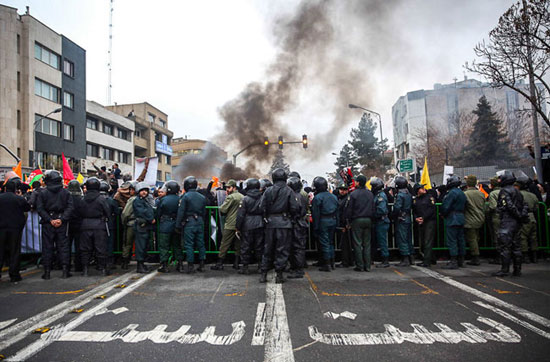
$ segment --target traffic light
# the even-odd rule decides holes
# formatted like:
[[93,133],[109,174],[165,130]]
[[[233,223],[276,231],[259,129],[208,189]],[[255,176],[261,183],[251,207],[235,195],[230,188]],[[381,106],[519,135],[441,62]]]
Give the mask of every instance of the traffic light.
[[307,135],[304,134],[302,137],[302,144],[304,149],[307,149],[308,147],[308,142]]
[[264,144],[265,146],[269,146],[269,141],[268,137],[264,137]]
[[284,145],[283,136],[279,136],[278,139],[278,141],[279,149],[283,149],[283,143]]

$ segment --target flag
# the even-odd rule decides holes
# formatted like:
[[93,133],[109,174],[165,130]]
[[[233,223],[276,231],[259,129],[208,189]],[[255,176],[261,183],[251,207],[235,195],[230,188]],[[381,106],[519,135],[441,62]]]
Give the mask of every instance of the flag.
[[20,179],[24,178],[22,176],[22,161],[18,161],[20,162],[14,167],[12,169],[19,177]]
[[79,172],[77,177],[76,179],[81,185],[84,181],[84,179],[83,174],[82,176],[80,172]]
[[431,189],[432,187],[428,170],[427,157],[425,157],[425,161],[424,165],[420,182],[420,184],[425,185],[424,188],[427,190]]
[[30,173],[25,183],[29,185],[31,185],[36,181],[40,180],[40,179],[43,175],[42,171],[40,169],[36,169]]
[[484,189],[484,185],[480,183],[478,186],[480,191],[484,194],[485,198],[488,198],[489,197],[489,193]]
[[64,155],[64,153],[62,153],[63,171],[63,178],[65,186],[71,180],[75,180],[74,175],[71,169],[67,160]]
[[213,182],[212,189],[215,189],[219,187],[219,178],[214,176],[212,179]]
[[371,180],[370,178],[366,184],[366,188],[369,190],[370,190],[372,189],[371,184]]

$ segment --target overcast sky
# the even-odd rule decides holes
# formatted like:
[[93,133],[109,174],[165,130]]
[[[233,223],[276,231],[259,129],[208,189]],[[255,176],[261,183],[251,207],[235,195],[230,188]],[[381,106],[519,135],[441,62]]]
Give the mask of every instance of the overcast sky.
[[[113,82],[112,101],[121,104],[147,101],[168,114],[169,127],[176,136],[208,139],[221,132],[223,125],[217,110],[236,96],[248,82],[263,80],[264,72],[277,53],[272,28],[275,19],[282,16],[291,16],[299,1],[261,1],[243,0],[179,1],[115,0],[113,18]],[[499,17],[514,1],[510,0],[404,0],[389,2],[396,4],[384,32],[393,32],[398,42],[380,51],[392,56],[368,70],[372,92],[366,105],[359,99],[350,99],[345,103],[358,103],[382,114],[384,136],[391,139],[391,107],[399,97],[409,91],[432,88],[434,83],[452,83],[454,78],[463,79],[463,63],[474,58],[472,49],[496,24]],[[87,98],[105,105],[107,96],[107,65],[109,0],[36,0],[28,1],[0,0],[4,4],[18,8],[22,14],[28,4],[32,15],[87,50]],[[326,154],[314,162],[295,161],[291,166],[302,170],[308,178],[334,169],[332,152],[337,152],[346,141],[351,127],[358,122],[361,113],[350,110],[350,121],[334,137],[334,145],[327,146]],[[300,122],[291,122],[297,134],[307,133],[314,135],[317,127],[322,127],[322,105],[326,100],[306,92],[295,107],[302,117]],[[378,36],[377,29],[371,29],[356,42],[359,49]],[[386,0],[364,0],[363,3],[387,4]],[[337,18],[344,25],[347,19]],[[291,148],[286,152],[298,152]],[[230,154],[236,150],[226,149]]]

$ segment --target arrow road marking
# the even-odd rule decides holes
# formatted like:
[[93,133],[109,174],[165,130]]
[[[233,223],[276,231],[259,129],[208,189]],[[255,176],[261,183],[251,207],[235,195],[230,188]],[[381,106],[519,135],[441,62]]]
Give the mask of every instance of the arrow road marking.
[[269,280],[266,287],[266,327],[264,361],[290,362],[294,362],[294,358],[284,299],[282,288],[282,284],[276,284],[272,275]]

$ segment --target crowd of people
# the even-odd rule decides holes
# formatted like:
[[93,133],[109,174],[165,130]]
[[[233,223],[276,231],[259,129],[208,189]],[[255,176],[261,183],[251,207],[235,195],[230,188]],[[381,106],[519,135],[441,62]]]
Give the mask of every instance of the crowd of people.
[[[250,265],[257,264],[261,282],[266,282],[268,270],[275,269],[277,284],[288,278],[303,278],[307,267],[306,248],[310,230],[319,247],[319,271],[330,272],[337,267],[351,267],[358,272],[369,272],[373,264],[372,243],[380,250],[381,262],[375,265],[379,269],[390,267],[388,237],[391,223],[401,259],[396,266],[407,267],[414,264],[412,225],[417,223],[422,259],[419,266],[428,268],[437,263],[433,250],[437,229],[437,204],[441,203],[440,212],[444,220],[446,245],[451,259],[442,268],[457,269],[465,266],[466,240],[471,254],[470,265],[480,265],[479,241],[481,228],[490,219],[488,230],[496,244],[498,262],[501,266],[494,276],[508,276],[513,265],[513,276],[520,276],[522,263],[537,261],[537,227],[538,203],[545,200],[536,183],[523,174],[516,178],[511,171],[502,171],[489,182],[490,193],[484,191],[473,174],[464,180],[451,175],[444,186],[410,184],[404,176],[397,176],[388,184],[376,177],[368,179],[363,175],[356,176],[352,185],[343,182],[332,191],[325,177],[315,177],[311,187],[306,187],[298,172],[273,171],[271,180],[251,178],[240,182],[229,180],[215,191],[212,182],[205,188],[199,187],[196,177],[188,176],[181,183],[169,181],[153,192],[141,175],[137,182],[126,180],[118,187],[119,172],[101,178],[90,177],[82,184],[73,179],[65,187],[61,174],[56,170],[46,171],[41,181],[29,187],[16,176],[4,181],[0,195],[0,209],[6,211],[0,221],[0,266],[9,260],[9,275],[12,282],[21,281],[19,269],[22,231],[29,211],[34,209],[40,217],[42,244],[43,279],[50,279],[54,264],[60,265],[62,279],[70,277],[72,269],[88,277],[92,260],[103,275],[109,275],[115,264],[113,253],[118,219],[122,226],[122,269],[129,269],[134,245],[137,273],[148,273],[147,250],[152,230],[156,228],[160,263],[159,272],[170,272],[170,254],[176,262],[176,271],[190,274],[205,271],[206,256],[205,241],[210,223],[206,206],[218,206],[223,219],[223,228],[217,261],[209,269],[222,271],[230,248],[235,252],[233,267],[241,274],[251,274]],[[335,240],[341,250],[341,263],[335,264]],[[198,264],[194,261],[198,250]]]

